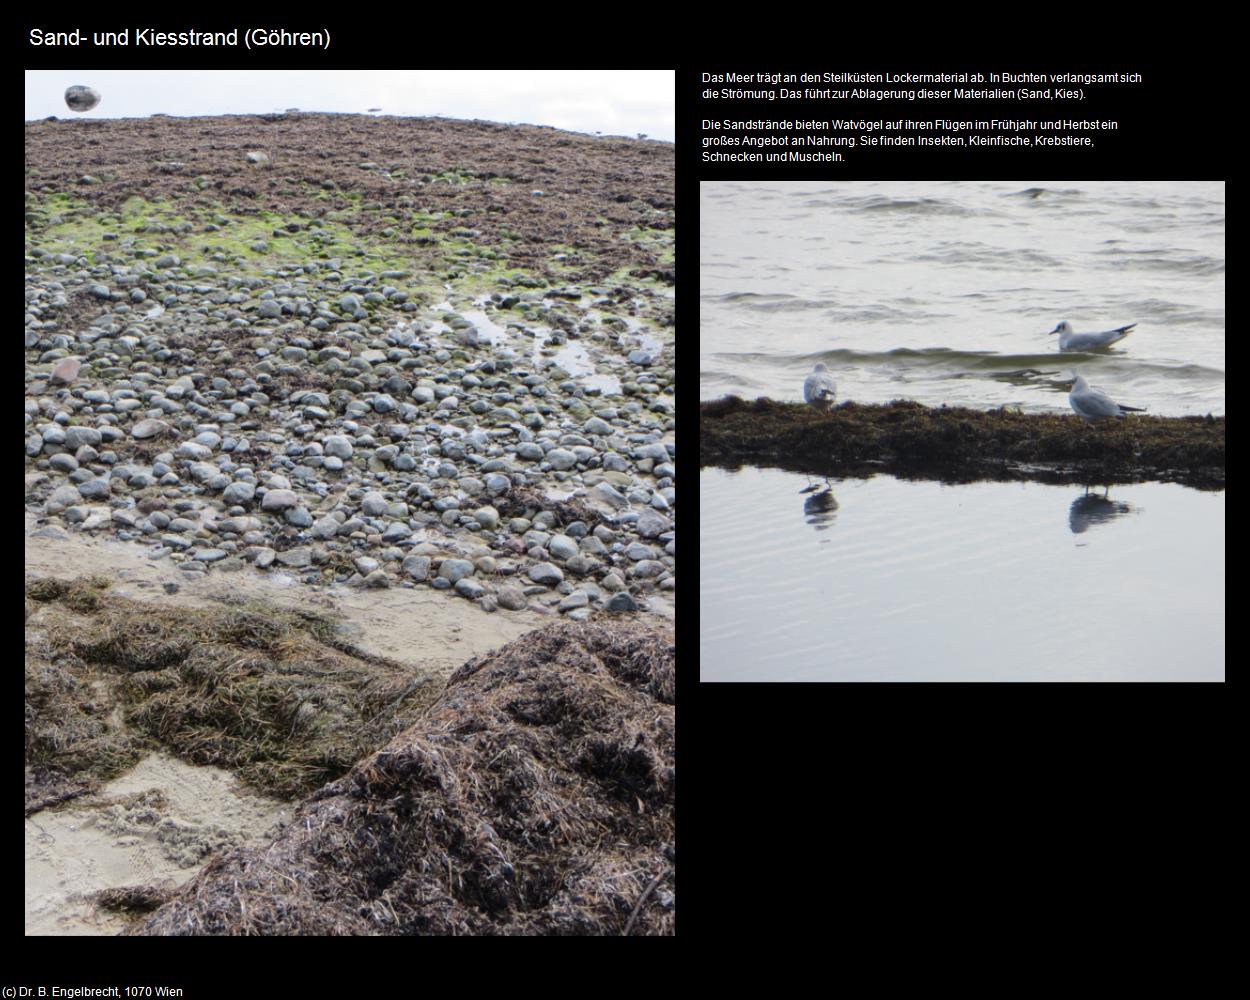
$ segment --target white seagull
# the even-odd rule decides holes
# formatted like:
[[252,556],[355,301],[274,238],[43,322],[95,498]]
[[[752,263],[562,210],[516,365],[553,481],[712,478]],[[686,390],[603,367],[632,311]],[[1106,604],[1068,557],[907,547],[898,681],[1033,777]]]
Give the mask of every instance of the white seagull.
[[1075,333],[1068,321],[1062,321],[1047,335],[1060,334],[1059,345],[1061,351],[1088,351],[1110,346],[1125,338],[1137,324],[1133,323],[1116,329],[1099,332]]
[[818,409],[828,409],[832,406],[836,392],[836,387],[833,377],[827,373],[827,366],[823,363],[817,363],[811,373],[806,377],[803,388],[804,399],[809,404]]
[[1127,411],[1142,412],[1144,408],[1132,407],[1116,403],[1101,391],[1091,388],[1084,378],[1073,372],[1074,381],[1069,397],[1070,406],[1076,414],[1087,421],[1111,417],[1119,418],[1125,416]]

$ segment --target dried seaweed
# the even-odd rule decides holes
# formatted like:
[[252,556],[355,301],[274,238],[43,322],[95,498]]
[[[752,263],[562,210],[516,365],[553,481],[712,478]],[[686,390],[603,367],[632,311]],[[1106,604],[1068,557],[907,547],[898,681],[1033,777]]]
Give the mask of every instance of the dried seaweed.
[[158,935],[671,934],[673,930],[674,648],[671,635],[643,625],[552,625],[469,662],[452,677],[445,692],[412,727],[301,804],[293,823],[268,848],[235,850],[215,860],[168,903],[130,933]]

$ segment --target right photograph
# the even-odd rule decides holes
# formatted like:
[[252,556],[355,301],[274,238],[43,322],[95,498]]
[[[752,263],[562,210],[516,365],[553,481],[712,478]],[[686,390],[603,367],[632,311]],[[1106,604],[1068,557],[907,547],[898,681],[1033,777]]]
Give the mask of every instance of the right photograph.
[[700,184],[700,674],[702,682],[819,681],[1221,681],[1225,680],[1225,184],[1221,181],[751,182]]

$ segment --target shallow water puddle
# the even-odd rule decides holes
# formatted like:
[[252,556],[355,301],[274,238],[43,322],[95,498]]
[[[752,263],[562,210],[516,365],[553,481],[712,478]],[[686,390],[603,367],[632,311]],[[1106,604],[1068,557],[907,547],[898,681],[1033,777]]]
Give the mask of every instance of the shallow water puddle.
[[622,317],[627,327],[628,333],[636,342],[639,348],[648,352],[655,358],[659,358],[664,345],[660,339],[647,332],[645,326],[642,321],[632,317]]
[[578,379],[581,385],[592,392],[597,392],[603,395],[621,395],[621,384],[618,377],[608,374],[593,374]]
[[557,366],[565,371],[584,388],[597,391],[604,395],[618,395],[622,392],[620,379],[615,375],[597,372],[595,365],[586,348],[578,342],[568,342],[560,346],[552,358],[543,357],[542,351],[552,336],[551,328],[537,326],[534,330],[535,342],[532,358],[536,367]]
[[507,330],[493,322],[483,310],[461,310],[460,315],[476,327],[479,340],[494,345],[502,344],[508,335]]
[[1100,489],[1013,481],[953,485],[888,477],[826,481],[777,470],[746,467],[735,472],[711,467],[701,472],[701,679],[705,681],[794,680],[1224,680],[1224,494],[1153,482]]
[[567,343],[556,352],[554,359],[555,364],[576,378],[594,373],[594,365],[584,347],[575,343]]

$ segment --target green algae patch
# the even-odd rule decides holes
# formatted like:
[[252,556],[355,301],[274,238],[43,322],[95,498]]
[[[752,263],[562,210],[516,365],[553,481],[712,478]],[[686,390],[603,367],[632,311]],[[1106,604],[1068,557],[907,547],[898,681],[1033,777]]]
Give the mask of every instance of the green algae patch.
[[675,232],[671,227],[663,228],[648,228],[636,227],[622,234],[621,240],[642,248],[654,256],[656,263],[660,265],[672,265],[675,260]]
[[660,296],[671,295],[671,290],[675,284],[675,272],[673,266],[640,267],[628,266],[613,270],[603,279],[602,283],[636,290],[644,296]]
[[136,263],[165,252],[179,255],[179,267],[186,269],[228,263],[244,273],[260,273],[272,268],[299,265],[310,260],[342,259],[354,275],[370,271],[413,271],[415,253],[403,244],[362,238],[344,222],[261,211],[249,214],[227,214],[221,205],[185,206],[146,201],[137,197],[128,198],[116,212],[96,212],[92,207],[69,196],[53,195],[46,198],[27,227],[27,252],[35,248],[45,254],[67,253],[86,256],[91,262]]
[[345,773],[356,761],[412,723],[441,690],[440,682],[407,666],[363,652],[339,638],[336,625],[322,616],[255,603],[200,608],[135,600],[107,594],[98,578],[71,580],[39,579],[26,586],[26,814],[91,790],[134,765],[143,754],[160,745],[190,763],[222,766],[264,793],[284,798],[300,796]]
[[[92,266],[132,263],[118,244],[139,235],[194,264],[202,263],[202,243],[187,248],[182,241],[211,224],[227,229],[231,222],[213,220],[214,208],[233,220],[258,210],[345,226],[355,237],[350,243],[377,257],[406,257],[419,240],[443,255],[428,262],[434,270],[477,270],[460,262],[469,249],[443,246],[450,228],[469,225],[479,232],[470,242],[540,276],[559,263],[561,280],[592,283],[619,269],[671,270],[671,233],[674,216],[672,147],[617,137],[588,137],[544,128],[429,119],[380,119],[364,116],[303,114],[281,117],[250,115],[200,118],[90,121],[51,120],[26,124],[27,246],[89,259]],[[284,242],[263,253],[244,246],[239,265],[253,272],[280,265],[294,248]],[[248,152],[265,148],[272,162],[263,168],[248,161]],[[575,248],[580,258],[552,262],[558,244]],[[354,261],[340,239],[332,254]],[[89,166],[73,152],[90,148]],[[42,230],[69,223],[52,238]],[[116,240],[99,244],[106,226]],[[95,180],[82,184],[84,166]],[[222,258],[240,250],[228,245]]]
[[115,209],[102,212],[72,195],[47,194],[31,197],[27,230],[27,253],[34,249],[48,255],[64,253],[86,257],[90,263],[132,264],[165,253],[177,254],[180,269],[228,265],[243,274],[263,274],[274,268],[299,266],[310,261],[341,261],[340,269],[358,278],[385,271],[404,271],[410,279],[399,287],[418,295],[438,293],[442,281],[465,281],[469,292],[493,289],[505,281],[517,282],[530,273],[510,260],[506,252],[483,243],[479,233],[462,225],[455,213],[439,211],[396,213],[396,228],[379,233],[363,234],[351,225],[361,210],[358,199],[345,198],[349,207],[315,218],[260,209],[250,212],[229,211],[216,201],[197,204],[149,201],[133,195]]
[[1088,424],[1075,416],[929,407],[905,400],[874,406],[849,402],[823,413],[803,404],[778,402],[764,398],[750,402],[731,396],[700,404],[700,465],[768,465],[825,476],[858,476],[886,472],[897,475],[959,482],[986,479],[1109,484],[1161,480],[1210,489],[1223,488],[1225,481],[1225,417],[1138,417]]
[[[433,184],[445,184],[453,186],[463,186],[474,185],[505,186],[513,182],[509,178],[487,172],[478,172],[471,169],[459,167],[454,167],[434,174],[428,174],[422,175],[421,179],[424,183]],[[396,172],[392,171],[390,176],[396,176]]]

